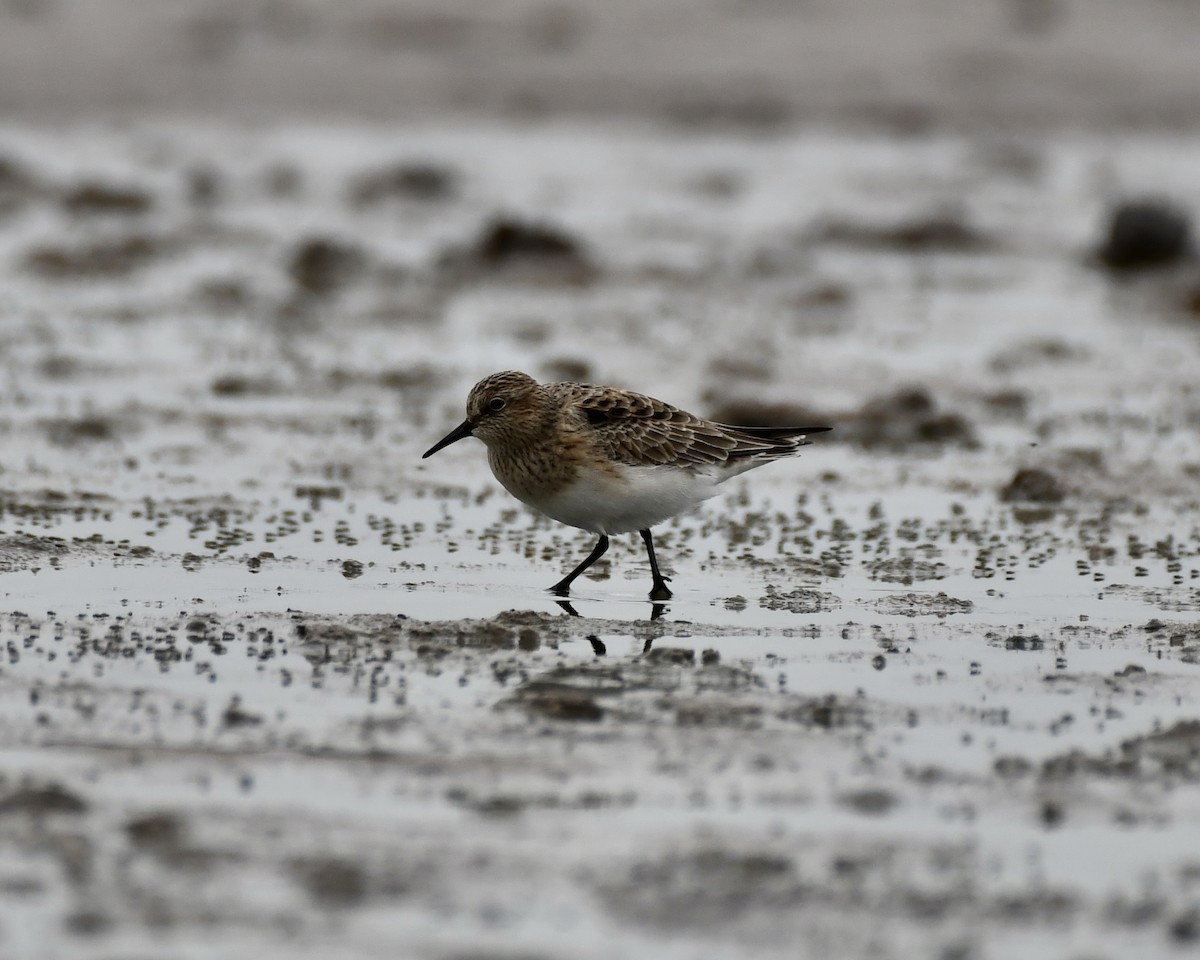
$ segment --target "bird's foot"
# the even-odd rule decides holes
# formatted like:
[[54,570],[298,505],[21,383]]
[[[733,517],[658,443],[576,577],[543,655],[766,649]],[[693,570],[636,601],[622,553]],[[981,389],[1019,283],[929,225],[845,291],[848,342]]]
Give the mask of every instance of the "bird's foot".
[[651,600],[659,602],[671,599],[673,595],[672,591],[667,587],[664,580],[669,578],[665,578],[655,582],[649,595]]

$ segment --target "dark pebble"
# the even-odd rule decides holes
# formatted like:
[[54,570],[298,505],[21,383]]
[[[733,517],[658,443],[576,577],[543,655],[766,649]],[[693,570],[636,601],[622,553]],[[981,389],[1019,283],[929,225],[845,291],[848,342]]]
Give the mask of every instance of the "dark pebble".
[[1116,208],[1110,216],[1106,240],[1099,251],[1099,259],[1108,267],[1115,270],[1131,270],[1167,266],[1184,258],[1190,251],[1190,222],[1187,214],[1169,202],[1154,200],[1125,202]]
[[1007,486],[1001,490],[1001,499],[1005,502],[1023,502],[1060,503],[1065,497],[1065,491],[1056,477],[1047,471],[1036,468],[1025,468],[1018,471]]
[[66,211],[74,216],[97,215],[136,215],[148,212],[153,206],[153,199],[151,195],[135,187],[121,187],[86,181],[64,192],[61,203]]
[[51,813],[80,814],[87,812],[88,804],[80,797],[56,783],[42,787],[28,787],[19,789],[0,799],[0,815],[15,813],[47,814]]
[[352,281],[362,268],[364,261],[362,253],[355,247],[327,238],[310,238],[297,245],[289,259],[288,272],[300,291],[316,296],[323,296],[334,292]]
[[450,169],[428,163],[402,163],[390,168],[361,175],[352,184],[350,190],[350,200],[353,205],[363,207],[372,206],[392,200],[442,201],[451,197],[455,191],[456,175]]
[[313,899],[329,906],[350,906],[358,903],[366,897],[368,887],[366,873],[359,865],[347,860],[331,857],[299,861],[293,864],[294,874]]
[[541,282],[580,284],[592,281],[597,272],[582,243],[560,228],[550,225],[504,217],[495,219],[485,225],[476,241],[466,250],[450,250],[442,257],[442,266],[454,270],[481,271],[514,275],[518,278]]

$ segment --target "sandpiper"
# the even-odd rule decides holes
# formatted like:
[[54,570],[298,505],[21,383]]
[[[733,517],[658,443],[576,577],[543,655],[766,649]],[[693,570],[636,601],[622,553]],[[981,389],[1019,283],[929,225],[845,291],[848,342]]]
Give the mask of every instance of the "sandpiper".
[[539,383],[523,372],[505,371],[490,375],[473,386],[467,401],[466,420],[423,454],[424,459],[460,439],[474,435],[485,443],[492,473],[511,495],[554,519],[600,536],[590,555],[550,589],[561,598],[569,595],[571,583],[605,554],[611,535],[638,531],[645,544],[653,578],[650,599],[662,602],[672,596],[656,560],[650,527],[717,494],[721,483],[748,470],[797,453],[807,434],[828,431],[830,427],[741,427],[715,423],[648,396],[616,388],[571,382]]

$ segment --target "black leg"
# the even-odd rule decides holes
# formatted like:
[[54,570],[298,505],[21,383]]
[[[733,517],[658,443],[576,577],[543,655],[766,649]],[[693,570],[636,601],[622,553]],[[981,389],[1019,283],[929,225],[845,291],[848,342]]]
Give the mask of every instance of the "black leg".
[[560,581],[549,589],[558,596],[569,596],[570,586],[573,581],[604,555],[609,546],[609,538],[605,535],[601,535],[595,547],[589,556],[575,569]]
[[666,585],[665,578],[661,575],[657,563],[650,528],[639,531],[645,543],[652,572],[653,582],[650,598],[656,601],[664,601],[672,598],[672,593]]

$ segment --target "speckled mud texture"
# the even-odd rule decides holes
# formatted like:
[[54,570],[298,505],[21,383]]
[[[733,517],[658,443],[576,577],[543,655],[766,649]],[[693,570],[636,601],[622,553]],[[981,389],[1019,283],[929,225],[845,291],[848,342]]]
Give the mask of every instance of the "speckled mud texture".
[[[811,110],[857,124],[807,124],[786,70],[764,86],[729,84],[714,61],[708,87],[612,67],[607,88],[595,72],[608,45],[647,26],[626,4],[529,6],[486,17],[464,4],[155,4],[156,16],[125,21],[130,3],[0,2],[0,101],[37,106],[0,121],[0,958],[26,960],[415,958],[419,960],[912,960],[1107,960],[1185,957],[1200,945],[1200,279],[1190,221],[1200,209],[1200,132],[1145,130],[1121,111],[1139,101],[1128,49],[1090,63],[1092,83],[1130,82],[1101,118],[1074,109],[1070,82],[1027,101],[939,81],[937,58],[875,100],[835,69]],[[562,603],[545,590],[588,553],[593,537],[534,516],[498,489],[474,440],[422,461],[419,454],[460,421],[467,389],[483,374],[502,368],[629,387],[732,423],[833,423],[802,456],[737,478],[723,496],[655,531],[674,599],[653,605],[641,541],[622,536]],[[115,86],[122,122],[77,116],[77,89],[12,86],[47,69],[34,38],[59,24],[66,50],[102,7],[130,28],[96,49],[146,41],[164,76],[210,79],[145,93],[146,104],[212,108],[220,72],[282,71],[247,109],[295,107],[286,67],[306,49],[346,60],[344,77],[362,79],[418,34],[450,77],[453,51],[516,50],[477,62],[477,101],[440,86],[411,93],[395,122],[332,121],[317,110],[246,125],[237,103],[198,119],[147,115]],[[995,63],[1029,65],[1129,27],[1109,6],[1090,20],[1066,2],[997,4]],[[1144,82],[1181,83],[1187,4],[1143,3],[1163,55]],[[747,43],[792,15],[770,2],[721,7]],[[828,37],[860,29],[859,3],[802,5]],[[925,105],[920,122],[895,126],[905,96]],[[556,56],[576,63],[577,85],[554,83]],[[1006,127],[960,124],[972,102]],[[544,66],[544,100],[517,96]],[[507,108],[484,120],[485,88]],[[707,50],[690,26],[673,43]],[[966,46],[990,33],[967,19]],[[917,41],[898,33],[893,59]]]

